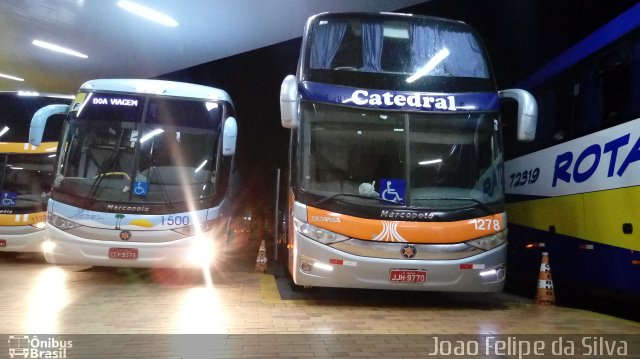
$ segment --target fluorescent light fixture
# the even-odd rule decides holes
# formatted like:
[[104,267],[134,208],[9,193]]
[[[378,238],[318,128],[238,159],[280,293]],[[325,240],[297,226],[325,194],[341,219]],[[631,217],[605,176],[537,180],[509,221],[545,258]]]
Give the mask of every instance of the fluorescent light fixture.
[[126,0],[122,0],[117,3],[119,7],[131,13],[162,25],[172,27],[176,27],[179,25],[178,22],[169,16],[162,13],[158,11],[141,5],[131,1]]
[[442,159],[436,159],[432,160],[428,160],[422,161],[417,164],[421,165],[426,165],[442,163]]
[[394,128],[394,132],[402,132],[405,130],[402,128]]
[[11,166],[10,169],[17,170],[21,170],[25,169],[23,167],[19,167]]
[[16,81],[25,81],[23,80],[25,79],[14,76],[6,74],[0,73],[0,77]]
[[9,127],[5,126],[4,127],[1,131],[0,129],[0,137],[4,135],[5,133],[9,131]]
[[50,158],[56,157],[56,154],[52,154],[47,157]]
[[34,91],[18,91],[18,96],[33,97],[41,95],[38,92]]
[[196,173],[202,169],[208,161],[209,160],[205,160],[195,169],[194,173]]
[[57,52],[81,58],[88,58],[88,56],[82,53],[54,44],[39,40],[32,40],[32,44],[39,47],[47,49],[51,51]]
[[444,48],[439,51],[421,68],[418,71],[408,78],[406,80],[407,83],[411,83],[422,77],[426,75],[430,72],[440,63],[449,56],[450,52],[447,48]]
[[160,128],[153,130],[140,138],[140,143],[143,143],[147,141],[151,138],[159,134],[164,132],[164,129]]

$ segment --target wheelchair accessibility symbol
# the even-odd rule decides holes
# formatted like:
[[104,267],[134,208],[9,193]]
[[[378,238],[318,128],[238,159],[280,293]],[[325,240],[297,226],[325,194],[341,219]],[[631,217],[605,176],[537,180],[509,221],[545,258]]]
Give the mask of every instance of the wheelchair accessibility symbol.
[[405,192],[405,186],[406,182],[402,179],[381,179],[380,182],[381,198],[384,200],[389,201],[400,204],[404,204]]
[[1,205],[4,206],[15,206],[17,202],[17,198],[18,194],[17,192],[1,192]]
[[148,192],[148,182],[144,181],[134,181],[133,187],[133,191],[134,195],[139,196],[147,196]]

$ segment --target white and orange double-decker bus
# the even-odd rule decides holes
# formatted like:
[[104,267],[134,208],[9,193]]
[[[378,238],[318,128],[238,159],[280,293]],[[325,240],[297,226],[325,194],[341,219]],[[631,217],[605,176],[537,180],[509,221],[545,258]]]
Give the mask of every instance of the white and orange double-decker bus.
[[280,93],[282,126],[291,129],[288,214],[287,227],[288,268],[294,283],[301,286],[448,291],[491,292],[502,290],[506,273],[506,226],[500,105],[502,98],[518,103],[518,139],[527,141],[535,137],[536,102],[528,92],[514,89],[498,92],[485,49],[475,31],[462,22],[438,18],[388,13],[365,14],[349,13],[326,13],[311,17],[306,24],[297,74],[285,78]]
[[28,143],[30,119],[39,108],[53,103],[70,102],[73,96],[53,94],[44,94],[24,91],[12,92],[0,92],[0,252],[6,256],[14,256],[22,252],[41,252],[40,246],[44,238],[43,230],[45,226],[47,201],[48,199],[58,138],[62,121],[61,117],[55,120],[44,134],[43,142],[38,146],[33,146]]

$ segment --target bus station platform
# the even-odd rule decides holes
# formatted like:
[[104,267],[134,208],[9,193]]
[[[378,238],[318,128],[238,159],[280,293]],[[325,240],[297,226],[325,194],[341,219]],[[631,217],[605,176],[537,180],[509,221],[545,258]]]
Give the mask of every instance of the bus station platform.
[[467,351],[465,357],[530,357],[520,345],[525,342],[532,354],[534,342],[541,341],[543,357],[556,357],[551,350],[555,344],[569,355],[567,343],[575,343],[574,354],[565,357],[584,356],[585,350],[598,355],[589,357],[640,357],[640,323],[634,321],[588,311],[552,305],[538,306],[534,300],[505,293],[487,294],[416,292],[312,288],[294,291],[284,273],[271,265],[265,274],[255,272],[257,243],[251,242],[217,269],[208,281],[200,271],[59,266],[50,265],[37,255],[23,255],[16,258],[0,258],[1,308],[0,333],[0,354],[21,345],[17,338],[30,338],[29,344],[60,346],[69,341],[74,345],[63,349],[66,358],[185,358],[189,357],[258,358],[302,357],[309,358],[363,357],[378,358],[413,357],[449,357],[458,344]]

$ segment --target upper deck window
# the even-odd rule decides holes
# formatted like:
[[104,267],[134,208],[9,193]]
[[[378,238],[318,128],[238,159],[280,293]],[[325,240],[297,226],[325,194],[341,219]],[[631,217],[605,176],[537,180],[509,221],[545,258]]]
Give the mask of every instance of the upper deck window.
[[336,19],[319,20],[310,31],[309,68],[316,70],[335,70],[402,75],[408,83],[427,76],[477,78],[486,79],[490,77],[489,68],[485,59],[483,49],[475,36],[469,29],[458,24],[441,21],[424,21],[417,19],[411,21],[372,19]]

